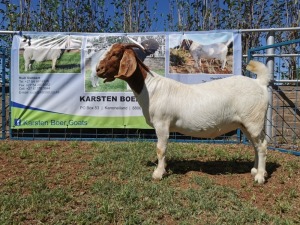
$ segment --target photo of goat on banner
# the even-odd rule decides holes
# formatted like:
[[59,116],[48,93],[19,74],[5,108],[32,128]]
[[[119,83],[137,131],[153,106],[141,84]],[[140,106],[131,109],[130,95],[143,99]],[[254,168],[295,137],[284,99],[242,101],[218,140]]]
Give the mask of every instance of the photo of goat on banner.
[[78,74],[81,73],[80,65],[81,59],[81,53],[82,37],[79,38],[68,35],[45,36],[37,35],[24,36],[23,39],[20,43],[19,54],[20,54],[19,61],[19,72],[22,73],[76,73]]
[[233,70],[233,42],[234,40],[232,32],[220,32],[220,33],[186,34],[178,34],[170,35],[170,63],[169,72],[177,74],[232,74]]
[[112,45],[116,43],[132,43],[138,46],[134,49],[136,56],[147,66],[151,67],[152,70],[161,75],[165,77],[165,39],[166,39],[164,35],[142,36],[129,35],[123,36],[113,36],[101,35],[103,36],[91,37],[87,37],[87,42],[85,50],[85,92],[118,92],[131,91],[125,82],[119,79],[118,79],[111,83],[103,85],[103,81],[100,81],[96,74],[96,67],[100,60],[105,54]]

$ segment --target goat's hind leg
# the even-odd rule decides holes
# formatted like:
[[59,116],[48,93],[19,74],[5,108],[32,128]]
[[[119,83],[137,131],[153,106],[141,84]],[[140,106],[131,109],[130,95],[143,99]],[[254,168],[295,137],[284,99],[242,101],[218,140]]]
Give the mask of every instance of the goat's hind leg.
[[[265,182],[265,178],[267,175],[266,168],[266,164],[267,146],[267,142],[266,138],[264,134],[261,134],[259,137],[255,138],[254,137],[252,141],[256,152],[256,159],[257,157],[255,164],[257,164],[257,172],[252,169],[251,173],[254,174],[255,174],[255,181],[261,184]],[[255,171],[256,173],[256,174],[254,173]]]
[[259,136],[253,137],[251,135],[246,129],[242,129],[244,133],[251,142],[254,148],[255,153],[255,157],[254,166],[251,170],[251,174],[255,177],[255,181],[261,184],[265,182],[265,176],[267,175],[266,168],[266,162],[267,146],[267,142],[265,134],[264,134],[262,130]]
[[161,128],[157,129],[156,127],[156,132],[158,140],[157,143],[157,152],[158,164],[154,172],[153,173],[152,178],[157,180],[161,180],[163,176],[166,172],[165,167],[166,169],[165,155],[167,147],[167,144],[169,136],[169,131],[170,130]]

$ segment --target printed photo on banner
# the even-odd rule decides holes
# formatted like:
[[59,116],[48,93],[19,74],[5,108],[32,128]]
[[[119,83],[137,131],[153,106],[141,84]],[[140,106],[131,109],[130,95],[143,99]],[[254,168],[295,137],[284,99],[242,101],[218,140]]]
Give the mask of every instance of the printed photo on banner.
[[143,51],[137,47],[132,49],[135,51],[136,55],[141,61],[155,72],[165,77],[165,35],[131,35],[113,36],[101,35],[99,36],[87,37],[87,41],[86,46],[84,53],[85,57],[85,92],[131,92],[131,90],[127,83],[119,79],[113,80],[115,81],[109,83],[103,84],[103,80],[97,77],[96,72],[96,67],[101,59],[105,54],[110,47],[111,46],[116,43],[133,43],[137,45],[142,46],[145,50]]
[[214,33],[208,32],[210,33],[186,34],[174,34],[170,35],[169,52],[169,74],[206,74],[211,75],[216,74],[223,75],[233,74],[233,42],[234,40],[232,32],[218,32]]
[[81,74],[81,68],[80,64],[81,60],[81,55],[82,37],[78,37],[69,35],[57,35],[53,36],[37,35],[32,35],[28,36],[24,36],[22,41],[20,41],[19,52],[19,73],[23,74],[64,73]]

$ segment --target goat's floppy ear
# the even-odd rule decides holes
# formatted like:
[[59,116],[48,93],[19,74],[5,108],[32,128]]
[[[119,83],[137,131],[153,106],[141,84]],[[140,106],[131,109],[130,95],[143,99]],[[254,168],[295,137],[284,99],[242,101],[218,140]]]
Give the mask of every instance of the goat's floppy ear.
[[116,78],[124,79],[129,77],[133,74],[136,69],[137,65],[137,62],[135,54],[132,49],[126,49],[120,62],[120,66],[119,68],[118,75],[114,76]]

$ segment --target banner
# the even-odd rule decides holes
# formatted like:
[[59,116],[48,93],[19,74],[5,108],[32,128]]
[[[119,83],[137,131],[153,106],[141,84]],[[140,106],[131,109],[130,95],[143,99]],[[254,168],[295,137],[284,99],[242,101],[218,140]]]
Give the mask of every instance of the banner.
[[105,83],[96,76],[96,67],[100,57],[104,54],[108,47],[115,43],[137,43],[145,47],[145,52],[135,49],[136,55],[153,71],[163,76],[188,84],[195,84],[223,78],[241,73],[241,37],[239,33],[234,31],[211,31],[209,32],[165,33],[115,34],[76,34],[27,32],[20,36],[14,36],[12,48],[11,77],[11,129],[54,128],[149,128],[145,121],[140,107],[130,89],[124,81],[117,79],[113,82]]

